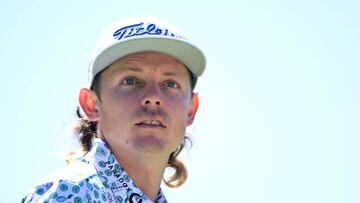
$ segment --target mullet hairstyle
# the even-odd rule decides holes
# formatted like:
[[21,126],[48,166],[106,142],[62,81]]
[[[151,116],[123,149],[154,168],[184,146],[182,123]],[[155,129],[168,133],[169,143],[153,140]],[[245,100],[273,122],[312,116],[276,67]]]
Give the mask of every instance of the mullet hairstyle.
[[[190,139],[186,134],[183,141],[180,145],[175,151],[170,154],[168,162],[167,167],[174,169],[174,174],[167,178],[163,177],[164,183],[169,187],[174,188],[178,187],[182,185],[186,182],[188,175],[187,169],[183,163],[178,157],[180,153],[189,142],[190,145],[192,144]],[[76,110],[76,114],[80,120],[74,125],[74,133],[78,136],[78,140],[82,147],[83,155],[85,155],[91,150],[92,146],[93,138],[97,137],[97,122],[91,121],[86,118],[80,111],[79,105]],[[100,83],[102,71],[95,76],[91,89],[98,95],[99,99],[101,94],[100,89]],[[191,91],[193,91],[197,82],[197,78],[192,72],[187,69],[190,75],[190,79]],[[77,154],[72,152],[66,156],[65,161],[69,164]]]

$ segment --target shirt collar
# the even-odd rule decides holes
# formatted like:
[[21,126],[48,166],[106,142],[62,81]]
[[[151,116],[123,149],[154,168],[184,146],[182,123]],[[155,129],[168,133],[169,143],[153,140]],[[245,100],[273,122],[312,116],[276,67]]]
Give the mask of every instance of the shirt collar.
[[[86,155],[86,158],[93,163],[100,179],[105,188],[112,192],[115,199],[120,202],[141,203],[152,203],[152,201],[137,187],[135,183],[127,173],[116,159],[109,147],[107,143],[102,140],[98,138],[94,138],[93,146],[91,151]],[[167,203],[165,197],[160,189],[156,199],[155,203]]]

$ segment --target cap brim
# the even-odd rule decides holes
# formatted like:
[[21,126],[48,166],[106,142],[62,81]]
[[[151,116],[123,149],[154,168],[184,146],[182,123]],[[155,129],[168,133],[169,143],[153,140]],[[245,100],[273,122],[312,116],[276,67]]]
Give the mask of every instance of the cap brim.
[[195,46],[191,44],[180,39],[179,40],[163,38],[158,38],[154,37],[150,39],[148,35],[146,38],[138,38],[120,42],[107,48],[102,52],[98,55],[93,64],[93,72],[94,76],[101,71],[109,66],[116,61],[130,54],[149,51],[161,53],[172,57],[176,59],[183,64],[197,77],[201,75],[205,69],[206,61],[204,54]]

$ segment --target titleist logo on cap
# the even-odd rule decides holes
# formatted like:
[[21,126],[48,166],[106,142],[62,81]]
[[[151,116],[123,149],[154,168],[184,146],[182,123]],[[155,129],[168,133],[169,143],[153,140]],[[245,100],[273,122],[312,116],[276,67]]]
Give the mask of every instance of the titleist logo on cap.
[[151,23],[146,26],[145,26],[143,22],[142,23],[130,25],[125,27],[123,27],[117,30],[113,33],[113,37],[117,40],[125,39],[126,38],[144,35],[160,35],[178,38],[186,39],[186,38],[182,36],[169,31],[170,30],[166,29],[160,27],[155,24]]

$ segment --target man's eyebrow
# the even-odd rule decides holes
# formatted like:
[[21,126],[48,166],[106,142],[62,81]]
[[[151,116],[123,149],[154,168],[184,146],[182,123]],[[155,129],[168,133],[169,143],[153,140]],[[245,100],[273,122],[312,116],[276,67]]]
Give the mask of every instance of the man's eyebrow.
[[164,72],[163,75],[168,76],[176,76],[180,74],[176,72],[175,72]]

